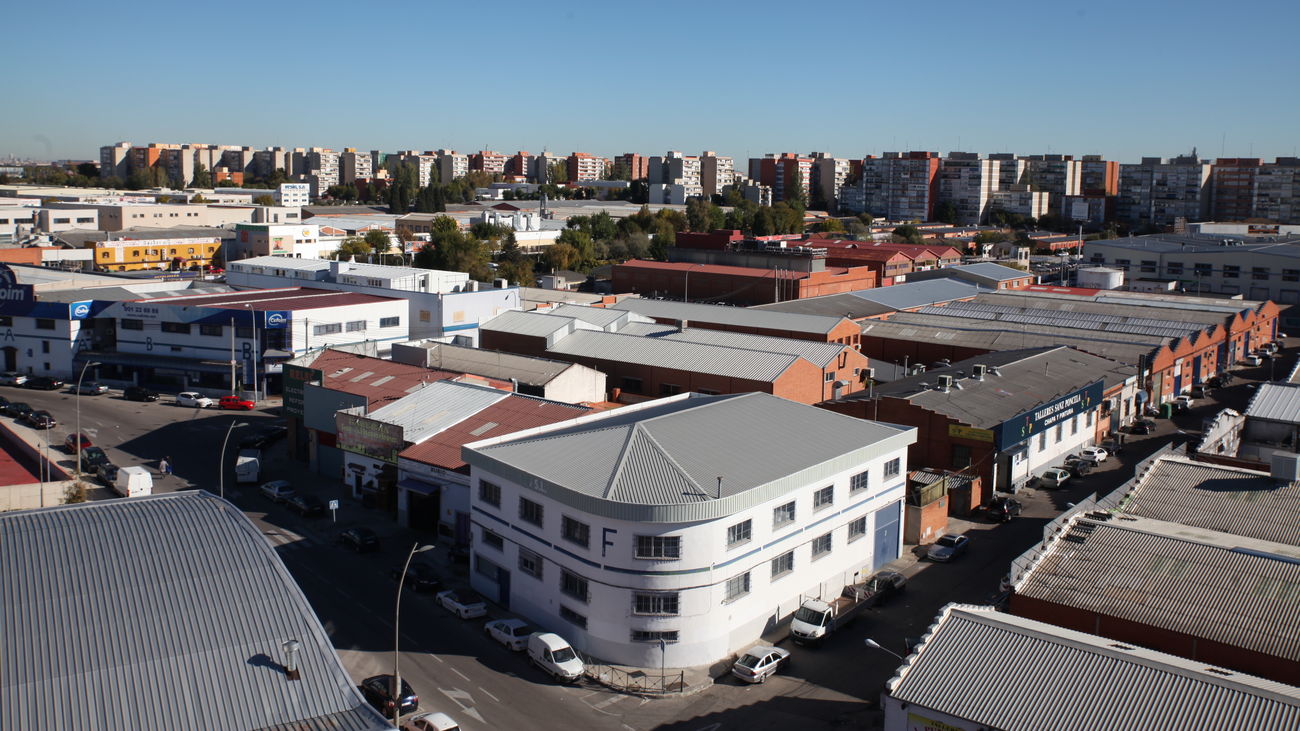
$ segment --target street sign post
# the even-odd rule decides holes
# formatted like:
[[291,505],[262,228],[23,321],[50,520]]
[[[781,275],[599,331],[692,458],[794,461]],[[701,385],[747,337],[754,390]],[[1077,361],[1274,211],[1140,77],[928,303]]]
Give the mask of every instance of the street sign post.
[[339,506],[339,500],[334,499],[329,501],[328,506],[331,512],[332,516],[332,521],[336,523],[337,521],[337,517],[336,512]]

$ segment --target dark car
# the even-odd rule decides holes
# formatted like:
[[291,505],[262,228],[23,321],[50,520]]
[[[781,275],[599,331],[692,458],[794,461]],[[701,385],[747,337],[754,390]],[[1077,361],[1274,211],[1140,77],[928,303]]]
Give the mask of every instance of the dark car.
[[1071,477],[1076,479],[1081,478],[1089,474],[1096,465],[1094,462],[1083,460],[1067,461],[1064,467],[1069,473]]
[[81,464],[85,470],[110,461],[108,456],[103,449],[97,446],[91,446],[81,449]]
[[284,501],[287,508],[297,513],[303,517],[314,517],[323,516],[326,511],[326,504],[318,498],[313,495],[305,494],[295,494]]
[[242,438],[239,443],[240,449],[264,449],[276,441],[285,437],[287,433],[287,427],[280,425],[262,428]]
[[25,388],[37,390],[45,390],[50,391],[62,388],[65,384],[64,382],[55,378],[44,376],[35,376],[28,379],[23,385]]
[[33,411],[33,407],[24,402],[13,402],[6,404],[3,408],[3,413],[8,416],[18,419],[23,419],[29,413]]
[[[404,586],[416,591],[431,591],[441,587],[441,582],[430,564],[419,561],[413,561],[407,571]],[[401,576],[402,566],[395,566],[389,571],[391,579],[396,580]]]
[[1070,454],[1064,460],[1067,467],[1072,464],[1077,463],[1087,463],[1089,467],[1094,469],[1100,467],[1100,461],[1093,457],[1083,454]]
[[158,401],[160,397],[159,393],[141,386],[129,386],[124,389],[123,394],[124,399],[133,401],[150,402]]
[[903,574],[893,571],[880,571],[868,579],[864,585],[864,600],[869,607],[883,604],[895,595],[902,592],[906,587],[907,579]]
[[32,411],[25,415],[24,419],[30,427],[38,429],[49,429],[57,426],[57,422],[54,418],[48,411],[41,410],[39,411]]
[[93,445],[92,441],[88,436],[83,433],[69,433],[65,439],[63,445],[64,449],[70,454],[75,454],[78,449],[84,449]]
[[99,480],[105,485],[111,487],[115,485],[119,468],[111,463],[106,462],[96,466],[95,473]]
[[1130,434],[1147,435],[1154,433],[1157,425],[1153,420],[1145,419],[1133,423],[1129,428]]
[[[1017,517],[1021,514],[1023,507],[1022,503],[1015,498],[1003,496],[993,498],[985,508],[985,514],[991,519],[998,522],[1009,522],[1012,518]],[[1072,477],[1080,476],[1072,473]]]
[[8,399],[0,396],[0,412],[3,412],[5,408],[10,403]]
[[388,718],[392,718],[395,705],[398,705],[399,714],[403,715],[418,710],[418,697],[404,678],[401,682],[400,700],[395,704],[393,691],[394,681],[394,675],[377,675],[365,679],[359,687],[367,702]]
[[358,553],[379,551],[379,544],[377,536],[372,530],[365,528],[353,528],[344,531],[339,534],[337,542],[353,550]]

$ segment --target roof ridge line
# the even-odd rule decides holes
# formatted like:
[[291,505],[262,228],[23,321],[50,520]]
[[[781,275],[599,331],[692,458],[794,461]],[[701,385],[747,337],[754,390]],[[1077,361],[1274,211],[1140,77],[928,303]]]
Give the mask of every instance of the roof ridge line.
[[[637,422],[636,427],[655,448],[659,453],[684,479],[687,483],[695,488],[701,496],[707,498],[712,497],[671,455],[644,425],[661,417],[655,417],[648,420]],[[616,477],[621,476],[622,469],[626,459],[620,459],[619,467],[616,473]],[[701,405],[700,408],[711,406],[716,402]],[[616,480],[611,480],[612,486]]]

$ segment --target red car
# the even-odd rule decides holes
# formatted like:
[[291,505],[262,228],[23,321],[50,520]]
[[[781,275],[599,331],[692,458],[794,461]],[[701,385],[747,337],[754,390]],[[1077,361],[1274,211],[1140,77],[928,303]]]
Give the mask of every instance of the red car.
[[89,437],[84,434],[69,433],[64,441],[64,449],[71,454],[75,454],[78,448],[83,449],[94,445]]
[[231,410],[252,410],[256,408],[255,402],[251,400],[241,398],[233,395],[221,397],[218,405],[220,409]]

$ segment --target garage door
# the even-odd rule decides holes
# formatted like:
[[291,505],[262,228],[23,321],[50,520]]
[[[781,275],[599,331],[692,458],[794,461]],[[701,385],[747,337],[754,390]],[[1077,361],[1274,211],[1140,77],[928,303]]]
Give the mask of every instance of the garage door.
[[878,510],[874,514],[874,538],[873,569],[881,566],[899,557],[901,522],[901,500]]

